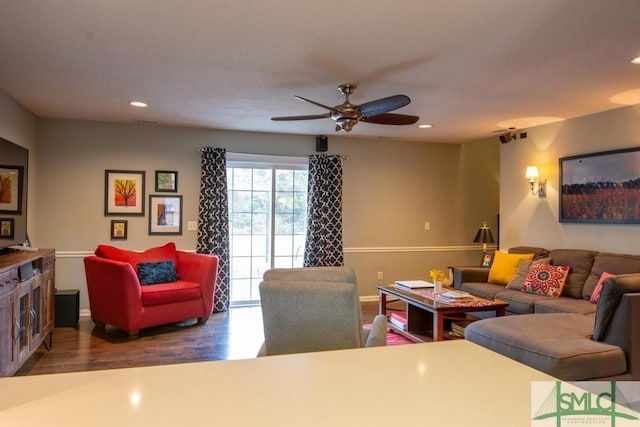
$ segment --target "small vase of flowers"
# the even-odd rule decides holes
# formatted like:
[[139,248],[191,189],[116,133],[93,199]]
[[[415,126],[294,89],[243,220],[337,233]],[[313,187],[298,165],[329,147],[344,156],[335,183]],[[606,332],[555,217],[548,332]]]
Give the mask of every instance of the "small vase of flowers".
[[443,281],[447,279],[447,278],[442,270],[436,269],[431,269],[429,272],[430,277],[434,285],[434,293],[438,293],[442,292],[442,289]]

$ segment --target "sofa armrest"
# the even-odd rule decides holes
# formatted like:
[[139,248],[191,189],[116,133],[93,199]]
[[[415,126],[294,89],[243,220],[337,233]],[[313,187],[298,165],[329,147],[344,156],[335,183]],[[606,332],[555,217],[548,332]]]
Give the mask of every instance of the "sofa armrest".
[[95,256],[89,256],[84,259],[86,279],[91,313],[91,317],[95,320],[110,324],[129,331],[138,327],[131,328],[130,326],[136,324],[142,310],[141,299],[141,290],[137,274],[129,263],[106,259]]
[[378,314],[374,319],[366,337],[366,340],[363,347],[386,346],[387,328],[387,319],[385,315]]
[[205,312],[210,314],[213,308],[218,269],[218,264],[219,258],[215,255],[203,254],[181,251],[177,251],[179,275],[180,280],[187,281],[200,284],[202,290],[205,303]]
[[617,308],[613,314],[606,334],[601,341],[613,345],[621,347],[625,353],[627,361],[627,370],[631,375],[633,380],[640,380],[640,293],[625,293],[621,297]]
[[461,289],[463,283],[468,282],[487,282],[489,274],[489,268],[483,267],[451,267],[453,274],[453,287],[456,289]]

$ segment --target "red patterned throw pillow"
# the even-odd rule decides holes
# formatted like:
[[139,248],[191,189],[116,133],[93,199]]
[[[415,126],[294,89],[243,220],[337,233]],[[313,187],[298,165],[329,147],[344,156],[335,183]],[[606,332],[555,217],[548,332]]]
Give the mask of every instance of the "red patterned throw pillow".
[[547,264],[532,265],[521,290],[525,292],[549,296],[557,298],[561,295],[570,267],[568,266],[555,266]]

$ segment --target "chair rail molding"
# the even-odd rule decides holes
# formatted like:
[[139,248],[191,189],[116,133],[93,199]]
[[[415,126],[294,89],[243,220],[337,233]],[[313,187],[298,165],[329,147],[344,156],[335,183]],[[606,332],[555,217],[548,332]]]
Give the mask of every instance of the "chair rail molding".
[[[399,246],[377,247],[344,247],[344,253],[391,253],[414,252],[457,252],[478,251],[482,249],[477,245],[460,245],[458,246]],[[56,251],[56,258],[83,258],[94,254],[94,250],[88,250],[84,251]],[[498,249],[496,245],[489,245],[487,249],[494,250]],[[196,253],[195,249],[184,249],[185,252],[191,252]]]
[[[420,246],[398,247],[344,247],[344,253],[383,253],[406,252],[452,252],[475,251],[483,249],[477,245],[464,245],[462,246]],[[496,250],[496,246],[491,247],[491,245],[488,247]]]

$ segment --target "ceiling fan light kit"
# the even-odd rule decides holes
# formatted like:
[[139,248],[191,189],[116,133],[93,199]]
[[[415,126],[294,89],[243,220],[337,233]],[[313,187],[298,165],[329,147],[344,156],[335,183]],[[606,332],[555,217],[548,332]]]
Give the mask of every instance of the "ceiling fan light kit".
[[343,103],[332,107],[295,95],[294,98],[307,102],[325,109],[330,112],[322,114],[299,116],[293,116],[273,117],[272,120],[281,121],[310,120],[324,118],[330,118],[336,122],[335,131],[350,132],[359,121],[387,125],[408,125],[416,123],[420,118],[416,116],[389,113],[410,104],[410,98],[405,95],[396,95],[376,100],[359,105],[350,104],[349,97],[355,90],[357,86],[353,84],[343,84],[338,87],[339,92],[344,95],[345,99]]

